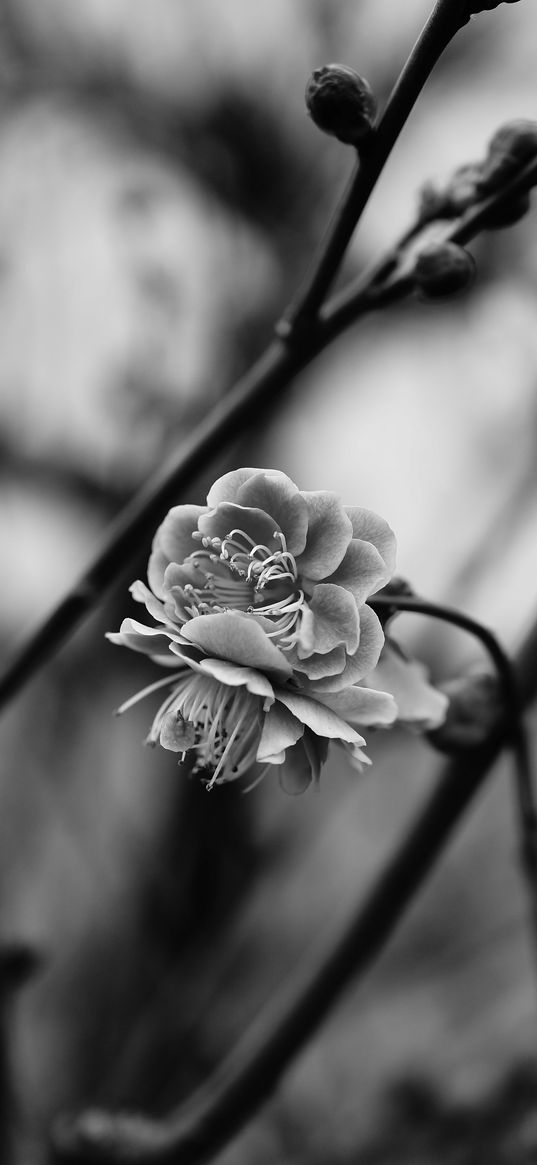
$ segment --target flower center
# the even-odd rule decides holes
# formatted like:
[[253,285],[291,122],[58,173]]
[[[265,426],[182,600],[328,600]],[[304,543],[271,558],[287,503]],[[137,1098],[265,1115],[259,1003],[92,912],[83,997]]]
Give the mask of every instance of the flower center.
[[147,742],[155,745],[160,738],[164,746],[181,754],[181,762],[185,759],[187,752],[194,750],[196,755],[193,774],[205,770],[211,773],[206,788],[211,789],[215,784],[237,779],[247,773],[255,763],[262,727],[262,700],[242,687],[232,688],[210,677],[189,671],[181,672],[177,683],[177,673],[168,682],[174,682],[173,691],[161,706],[154,719]]
[[295,557],[288,551],[284,534],[276,530],[273,537],[281,542],[281,549],[273,553],[266,545],[254,542],[244,531],[234,529],[224,538],[210,537],[197,531],[192,536],[201,540],[203,549],[197,550],[185,560],[185,566],[192,566],[199,575],[199,583],[187,583],[184,588],[189,606],[185,607],[190,616],[236,610],[264,616],[274,624],[274,630],[266,633],[284,650],[290,649],[296,640],[300,615],[305,599],[304,592],[298,587],[298,574]]

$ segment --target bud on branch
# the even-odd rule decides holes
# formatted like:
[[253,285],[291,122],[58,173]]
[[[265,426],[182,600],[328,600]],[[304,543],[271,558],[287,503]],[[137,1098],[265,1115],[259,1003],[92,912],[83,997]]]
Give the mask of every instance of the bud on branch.
[[312,74],[306,87],[305,98],[309,114],[317,127],[346,144],[359,146],[371,133],[376,112],[376,100],[368,82],[350,67],[339,64],[332,64],[316,69]]
[[447,241],[428,244],[420,251],[416,259],[413,273],[416,285],[424,299],[430,300],[442,298],[466,289],[475,277],[475,264],[472,256],[463,248],[457,244]]

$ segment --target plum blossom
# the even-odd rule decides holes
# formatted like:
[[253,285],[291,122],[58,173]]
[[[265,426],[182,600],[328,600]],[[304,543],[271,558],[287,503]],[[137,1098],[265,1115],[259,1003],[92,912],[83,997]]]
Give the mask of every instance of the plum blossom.
[[265,641],[282,653],[293,670],[311,682],[334,676],[333,689],[341,690],[365,677],[377,663],[384,640],[381,623],[365,601],[389,581],[395,567],[395,538],[387,522],[370,510],[344,506],[337,495],[328,491],[301,491],[283,472],[245,468],[225,474],[210,489],[206,506],[182,505],[172,508],[156,533],[148,569],[149,588],[138,580],[131,591],[172,638],[176,632],[211,655],[226,658],[229,612],[246,613],[262,632]]
[[251,775],[256,782],[273,766],[280,766],[283,785],[296,792],[317,778],[331,739],[341,743],[357,767],[369,762],[363,751],[365,741],[356,728],[389,726],[399,719],[421,729],[438,726],[445,717],[445,698],[428,684],[423,666],[406,659],[394,640],[385,637],[382,624],[368,602],[393,576],[396,540],[387,522],[369,510],[345,506],[334,493],[302,491],[280,471],[242,469],[223,475],[209,491],[206,506],[182,505],[172,508],[156,533],[148,566],[148,586],[138,579],[130,588],[134,598],[145,606],[154,623],[150,626],[128,617],[110,640],[148,655],[169,673],[126,701],[118,711],[124,712],[144,696],[162,689],[168,690],[150,729],[148,742],[191,758],[193,771],[203,773],[208,787]]
[[398,713],[393,696],[358,686],[317,698],[294,686],[290,666],[269,640],[263,670],[247,665],[255,637],[263,643],[263,632],[240,611],[229,615],[229,627],[234,645],[233,658],[208,658],[200,647],[184,641],[178,633],[172,641],[160,628],[149,628],[130,619],[125,619],[119,633],[107,636],[114,642],[148,654],[157,662],[171,669],[169,674],[127,700],[117,712],[122,713],[143,698],[162,688],[169,691],[155,716],[147,740],[179,754],[182,762],[192,753],[193,769],[206,780],[207,788],[248,776],[254,785],[273,766],[279,766],[282,785],[290,792],[302,792],[319,774],[331,740],[341,743],[355,768],[370,763],[363,750],[365,741],[352,724],[391,724]]

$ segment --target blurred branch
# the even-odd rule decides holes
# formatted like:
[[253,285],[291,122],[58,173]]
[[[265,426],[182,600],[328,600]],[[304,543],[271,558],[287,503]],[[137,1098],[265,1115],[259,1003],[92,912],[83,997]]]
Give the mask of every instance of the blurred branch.
[[[288,1065],[311,1036],[350,981],[371,966],[434,865],[454,829],[503,749],[510,743],[512,726],[507,716],[497,722],[485,744],[449,764],[440,781],[367,896],[344,927],[334,935],[289,978],[281,994],[272,1001],[234,1051],[204,1086],[165,1120],[148,1120],[136,1115],[89,1112],[77,1118],[64,1118],[57,1126],[53,1161],[65,1165],[123,1165],[135,1161],[140,1165],[199,1165],[225,1146],[269,1096]],[[537,694],[537,619],[513,665],[521,706],[527,705]]]

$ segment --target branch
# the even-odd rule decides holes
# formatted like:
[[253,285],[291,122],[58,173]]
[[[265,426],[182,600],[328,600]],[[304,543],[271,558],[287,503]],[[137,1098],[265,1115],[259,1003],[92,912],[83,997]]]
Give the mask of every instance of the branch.
[[328,230],[312,269],[297,297],[283,317],[289,330],[301,327],[316,316],[339,268],[351,238],[395,144],[432,70],[451,40],[468,19],[460,0],[438,0],[400,75],[388,100],[384,113],[372,133],[371,143],[357,163],[353,177]]
[[[124,1165],[128,1162],[149,1165],[200,1165],[219,1151],[244,1127],[273,1090],[285,1070],[321,1023],[345,987],[374,962],[440,855],[449,838],[504,747],[510,743],[511,726],[507,719],[498,722],[486,743],[465,757],[450,763],[432,794],[367,896],[343,928],[334,935],[289,978],[281,994],[269,1004],[234,1051],[204,1086],[165,1120],[147,1120],[136,1115],[90,1112],[77,1118],[63,1119],[56,1130],[54,1161],[59,1165]],[[517,687],[523,707],[537,694],[537,620],[514,664]]]

